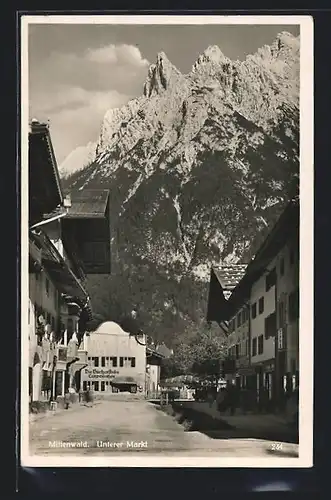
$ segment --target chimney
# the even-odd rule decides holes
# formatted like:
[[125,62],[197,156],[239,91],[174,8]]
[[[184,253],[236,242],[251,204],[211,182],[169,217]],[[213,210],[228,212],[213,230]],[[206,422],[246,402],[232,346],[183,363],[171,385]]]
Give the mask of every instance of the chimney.
[[63,202],[65,208],[70,208],[71,206],[71,197],[70,193],[66,195]]

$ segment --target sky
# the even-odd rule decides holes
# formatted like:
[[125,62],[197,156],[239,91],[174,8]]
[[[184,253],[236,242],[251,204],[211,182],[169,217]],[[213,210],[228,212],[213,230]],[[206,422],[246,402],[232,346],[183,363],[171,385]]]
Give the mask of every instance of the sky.
[[299,26],[271,25],[152,25],[40,24],[30,24],[28,34],[29,72],[29,111],[30,119],[49,120],[52,140],[58,164],[60,164],[70,152],[79,146],[85,146],[88,142],[97,140],[104,115],[109,108],[119,107],[132,98],[141,95],[149,65],[155,62],[157,53],[163,51],[174,65],[183,73],[188,73],[200,54],[210,45],[218,45],[224,54],[234,60],[241,60],[264,45],[272,43],[278,33],[288,31],[295,36],[299,35]]

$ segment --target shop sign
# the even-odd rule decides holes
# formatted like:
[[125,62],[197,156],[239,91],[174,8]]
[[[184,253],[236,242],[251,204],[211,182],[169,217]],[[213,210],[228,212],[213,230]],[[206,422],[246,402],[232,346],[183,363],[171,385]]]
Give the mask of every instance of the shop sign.
[[98,369],[96,368],[92,369],[86,368],[84,371],[85,375],[86,375],[91,379],[100,378],[111,379],[115,377],[115,376],[120,374],[118,370],[106,369]]

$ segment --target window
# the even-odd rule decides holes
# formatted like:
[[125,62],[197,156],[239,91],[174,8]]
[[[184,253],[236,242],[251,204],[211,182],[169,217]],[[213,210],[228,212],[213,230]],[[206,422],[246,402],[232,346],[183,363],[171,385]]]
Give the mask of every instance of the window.
[[275,285],[276,283],[276,268],[273,268],[268,274],[266,277],[266,291],[269,291],[271,287]]
[[105,381],[101,381],[101,392],[104,392],[105,390]]
[[252,317],[253,319],[256,318],[257,312],[257,306],[255,302],[252,306]]
[[46,294],[49,295],[50,288],[50,284],[48,279],[46,276],[45,280],[45,284]]
[[236,344],[235,347],[235,358],[238,359],[239,357],[239,344]]
[[137,358],[133,357],[131,359],[131,367],[135,367],[136,365],[136,359]]
[[99,382],[98,381],[94,381],[94,389],[97,393],[99,390]]
[[95,367],[99,367],[99,357],[94,357],[94,365]]
[[285,263],[284,258],[281,258],[280,263],[280,275],[283,276],[285,271]]
[[86,391],[87,389],[87,381],[83,381],[83,391]]
[[265,320],[265,335],[266,339],[270,337],[275,336],[276,332],[276,314],[275,312],[266,317]]
[[120,357],[120,367],[123,367],[124,365],[124,358],[122,357]]
[[113,362],[112,363],[113,368],[117,367],[117,357],[113,357],[109,359]]
[[56,330],[55,329],[55,319],[52,315],[51,318],[51,323],[52,331]]
[[253,338],[252,343],[252,356],[256,356],[257,352],[257,338],[255,338],[257,337]]
[[260,335],[258,338],[258,355],[263,354],[263,351],[264,339],[263,335]]
[[259,300],[259,314],[262,314],[264,311],[264,297],[261,297]]
[[299,318],[299,289],[297,289],[289,295],[289,320],[290,322],[294,321]]
[[101,367],[105,367],[105,361],[106,361],[105,357],[101,357]]
[[246,343],[246,355],[248,356],[250,354],[249,351],[249,341],[247,338]]

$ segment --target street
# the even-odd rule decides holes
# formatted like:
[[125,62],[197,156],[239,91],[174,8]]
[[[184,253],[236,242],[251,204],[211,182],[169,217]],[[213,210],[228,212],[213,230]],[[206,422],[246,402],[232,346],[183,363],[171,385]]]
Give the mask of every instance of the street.
[[30,453],[34,455],[53,456],[65,455],[69,454],[78,456],[87,455],[93,456],[114,453],[134,453],[191,456],[254,457],[268,457],[273,456],[296,457],[298,452],[298,445],[289,443],[275,443],[267,440],[229,437],[215,439],[197,431],[185,432],[184,428],[172,418],[141,398],[129,395],[118,396],[105,400],[97,400],[92,407],[77,404],[68,410],[60,410],[54,414],[30,421]]

